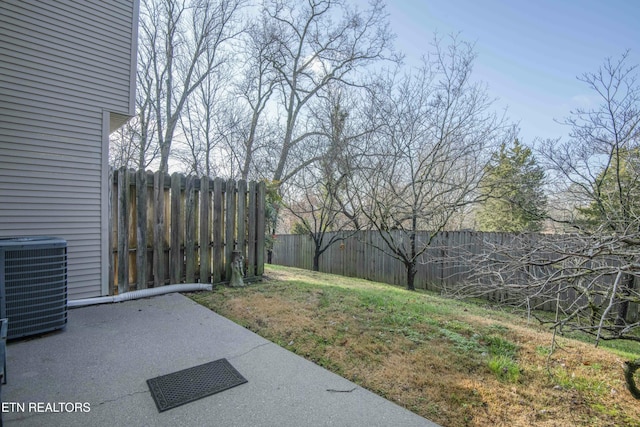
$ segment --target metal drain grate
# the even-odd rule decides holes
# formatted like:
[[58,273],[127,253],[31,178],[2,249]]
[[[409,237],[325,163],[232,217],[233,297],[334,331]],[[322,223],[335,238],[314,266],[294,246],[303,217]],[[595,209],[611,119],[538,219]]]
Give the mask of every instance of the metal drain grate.
[[148,386],[160,413],[170,409],[228,389],[247,382],[245,378],[225,359],[220,359],[215,361],[204,364],[147,380]]

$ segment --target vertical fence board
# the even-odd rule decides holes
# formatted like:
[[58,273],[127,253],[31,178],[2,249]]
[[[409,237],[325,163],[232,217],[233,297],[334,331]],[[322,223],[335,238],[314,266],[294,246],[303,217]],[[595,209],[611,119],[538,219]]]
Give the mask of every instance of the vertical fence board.
[[210,232],[211,210],[210,208],[211,200],[209,192],[209,186],[210,178],[207,176],[201,178],[200,191],[200,214],[199,219],[200,227],[199,231],[200,265],[200,277],[199,279],[201,283],[207,283],[211,282],[211,236]]
[[147,196],[148,192],[147,185],[147,173],[143,170],[138,170],[135,175],[136,207],[137,205],[136,214],[136,289],[140,290],[147,287],[147,278],[148,274],[147,269],[147,222],[148,205]]
[[148,171],[146,175],[147,197],[147,212],[146,216],[147,220],[146,227],[147,240],[146,245],[147,271],[146,287],[153,286],[154,275],[153,266],[153,248],[155,232],[154,227],[155,216],[154,205],[155,205],[154,198],[154,174],[152,171]]
[[170,268],[171,260],[170,262],[171,238],[171,201],[170,194],[171,178],[169,175],[165,175],[163,196],[164,216],[163,214],[164,219],[163,254],[163,258],[164,280],[162,284],[163,285],[169,284],[171,280],[170,277],[171,272]]
[[189,175],[186,180],[185,189],[185,247],[184,251],[185,267],[185,283],[194,283],[196,276],[196,226],[197,200],[195,193],[195,178]]
[[118,185],[118,224],[117,228],[118,272],[117,277],[118,289],[118,293],[121,294],[128,291],[129,283],[129,229],[128,225],[129,211],[129,191],[128,172],[124,167],[119,170],[117,175]]
[[248,205],[247,244],[248,248],[247,261],[247,276],[250,277],[254,276],[256,263],[256,236],[257,228],[256,219],[257,211],[256,182],[250,182],[248,188]]
[[213,258],[212,277],[213,284],[222,281],[223,265],[223,243],[222,230],[224,218],[223,203],[223,193],[224,181],[219,178],[215,178],[213,185],[213,211],[212,226],[213,230],[212,251]]
[[169,270],[170,282],[172,284],[180,283],[183,261],[181,255],[181,227],[182,223],[181,200],[181,175],[175,172],[171,177],[171,196],[170,232],[170,266]]
[[128,288],[134,287],[137,282],[137,261],[136,257],[137,245],[137,232],[136,228],[137,210],[137,194],[135,182],[136,182],[136,173],[132,170],[127,170],[126,173],[127,177],[128,199],[128,216],[127,220],[128,228],[128,266]]
[[237,182],[237,213],[236,211],[237,225],[236,250],[240,252],[241,256],[247,259],[246,249],[247,245],[246,228],[247,197],[247,184],[245,180],[241,180]]
[[153,207],[154,215],[154,221],[153,226],[154,232],[153,255],[153,265],[154,287],[156,287],[164,285],[165,272],[164,265],[164,254],[165,246],[164,241],[165,227],[164,188],[164,172],[156,172],[154,175],[154,203]]
[[256,274],[260,276],[264,273],[265,240],[266,226],[265,216],[266,196],[266,186],[265,182],[261,182],[258,186],[257,205],[257,229],[256,234],[257,238],[256,259]]
[[232,264],[231,266],[232,253],[235,247],[236,217],[236,195],[235,182],[232,180],[227,180],[225,190],[225,208],[226,212],[225,219],[224,253],[225,266],[224,273],[224,281],[230,281],[231,277]]

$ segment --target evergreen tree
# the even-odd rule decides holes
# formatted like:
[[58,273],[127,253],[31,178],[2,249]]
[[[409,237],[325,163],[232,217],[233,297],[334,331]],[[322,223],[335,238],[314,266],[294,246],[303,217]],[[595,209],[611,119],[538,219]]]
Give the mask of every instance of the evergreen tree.
[[578,225],[583,227],[590,231],[599,230],[605,233],[620,233],[633,232],[640,229],[640,150],[636,147],[629,149],[622,147],[614,151],[610,164],[602,169],[594,181],[590,190],[592,195],[590,203],[586,206],[578,208],[579,216]]
[[493,159],[487,167],[482,182],[481,191],[486,198],[477,213],[478,227],[481,231],[523,232],[533,232],[540,231],[542,227],[542,221],[545,214],[546,198],[542,188],[545,175],[543,170],[538,164],[530,149],[515,139],[513,146],[502,145],[499,152],[494,154]]

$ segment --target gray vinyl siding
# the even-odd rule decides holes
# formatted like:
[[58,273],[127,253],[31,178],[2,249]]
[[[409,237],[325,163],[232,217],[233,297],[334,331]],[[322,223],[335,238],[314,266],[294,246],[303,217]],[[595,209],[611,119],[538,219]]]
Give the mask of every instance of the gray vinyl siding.
[[105,292],[107,247],[106,219],[107,211],[106,160],[108,156],[106,139],[109,129],[109,117],[131,117],[133,105],[137,11],[137,1],[127,0],[76,0],[47,1],[1,0],[0,5],[0,236],[49,235],[64,238],[68,243],[68,271],[69,299],[75,299],[101,295]]

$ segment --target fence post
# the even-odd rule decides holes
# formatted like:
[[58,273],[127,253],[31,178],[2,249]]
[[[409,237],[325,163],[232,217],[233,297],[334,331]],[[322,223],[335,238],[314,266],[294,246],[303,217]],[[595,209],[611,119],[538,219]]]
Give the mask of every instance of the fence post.
[[123,167],[119,169],[117,176],[118,182],[118,224],[117,228],[118,238],[118,294],[123,294],[129,290],[129,242],[128,228],[129,208],[129,186],[127,169]]
[[113,199],[115,194],[117,194],[117,190],[115,180],[115,171],[111,166],[109,169],[108,198],[108,206],[107,208],[109,213],[108,230],[108,238],[109,242],[108,245],[109,249],[108,260],[109,264],[108,285],[108,289],[109,295],[115,295],[115,264],[114,253],[117,248],[114,247],[114,223],[117,217],[117,212],[114,212],[114,208],[117,204]]

